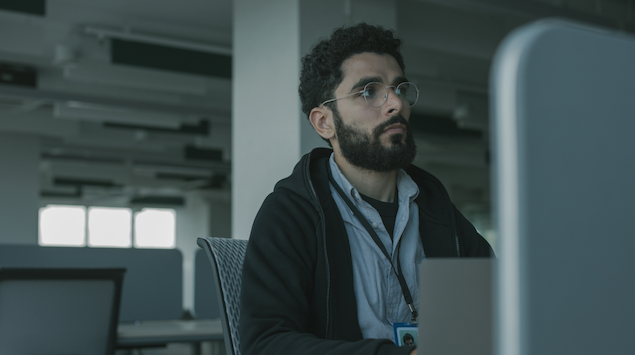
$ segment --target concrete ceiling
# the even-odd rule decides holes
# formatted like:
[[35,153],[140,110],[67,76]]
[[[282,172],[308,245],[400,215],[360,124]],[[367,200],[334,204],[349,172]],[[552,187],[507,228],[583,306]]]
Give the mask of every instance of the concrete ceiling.
[[[111,41],[87,29],[125,33],[152,40],[156,38],[208,48],[212,52],[232,52],[232,0],[56,0],[48,2],[45,16],[0,10],[0,62],[26,65],[36,69],[38,78],[37,87],[0,84],[0,132],[35,134],[41,137],[41,182],[44,202],[106,203],[113,201],[125,202],[136,196],[181,196],[185,191],[196,190],[228,197],[231,177],[231,79],[133,66],[111,64]],[[397,33],[404,41],[403,52],[409,78],[421,87],[422,95],[415,114],[426,123],[418,140],[419,152],[417,163],[439,175],[461,206],[488,206],[489,187],[487,99],[489,67],[496,48],[505,35],[518,26],[539,18],[557,15],[632,32],[635,27],[634,1],[493,0],[397,0]],[[90,182],[79,187],[68,179]],[[208,154],[207,159],[193,159],[200,152]]]

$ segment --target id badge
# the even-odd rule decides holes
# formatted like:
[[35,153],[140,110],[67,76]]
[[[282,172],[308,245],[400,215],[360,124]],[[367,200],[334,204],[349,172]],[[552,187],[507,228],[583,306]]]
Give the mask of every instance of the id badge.
[[399,346],[416,346],[418,338],[418,325],[415,321],[414,323],[394,323],[393,326],[395,337],[395,343]]

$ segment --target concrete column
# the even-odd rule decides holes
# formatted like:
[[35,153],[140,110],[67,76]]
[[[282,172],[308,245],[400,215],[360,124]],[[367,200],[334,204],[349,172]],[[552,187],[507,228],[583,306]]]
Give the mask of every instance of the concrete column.
[[235,0],[234,5],[233,63],[232,156],[232,232],[234,238],[245,239],[249,237],[252,222],[262,202],[277,180],[289,174],[300,155],[300,121],[298,115],[300,107],[297,91],[299,64],[299,0]]
[[199,248],[196,242],[197,238],[209,236],[210,229],[209,212],[209,204],[198,192],[190,192],[185,195],[185,206],[176,209],[176,232],[175,239],[176,248],[181,251],[183,258],[183,310],[194,310],[194,263],[195,253]]
[[315,147],[327,145],[315,132],[301,110],[298,90],[301,57],[322,37],[328,36],[335,27],[365,21],[391,28],[396,28],[396,0],[326,0],[318,2],[309,0],[234,0],[233,64],[232,171],[232,237],[242,239],[249,237],[253,220],[265,197],[272,191],[276,182],[289,175],[301,156]]
[[39,141],[37,137],[28,135],[0,133],[0,244],[29,244],[38,245],[38,218],[40,185],[39,180]]

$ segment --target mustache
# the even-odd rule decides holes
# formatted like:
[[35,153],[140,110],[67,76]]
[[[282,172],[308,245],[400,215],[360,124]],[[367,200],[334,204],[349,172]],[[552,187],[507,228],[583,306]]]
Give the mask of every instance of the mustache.
[[386,121],[378,125],[373,131],[374,137],[378,138],[387,127],[394,124],[403,124],[406,128],[406,132],[410,132],[410,125],[409,121],[405,119],[402,115],[398,114],[398,115],[393,116]]

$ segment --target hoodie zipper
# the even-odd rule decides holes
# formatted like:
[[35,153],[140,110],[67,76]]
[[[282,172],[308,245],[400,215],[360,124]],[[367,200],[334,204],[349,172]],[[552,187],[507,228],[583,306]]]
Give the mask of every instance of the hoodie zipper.
[[326,240],[326,230],[324,213],[323,211],[316,192],[311,180],[308,165],[310,162],[310,155],[307,161],[306,175],[314,199],[315,199],[317,208],[319,213],[320,219],[323,223],[322,232],[326,270],[327,283],[326,302],[326,320],[325,337],[329,337],[328,336],[330,317],[330,275],[330,267],[327,249]]

